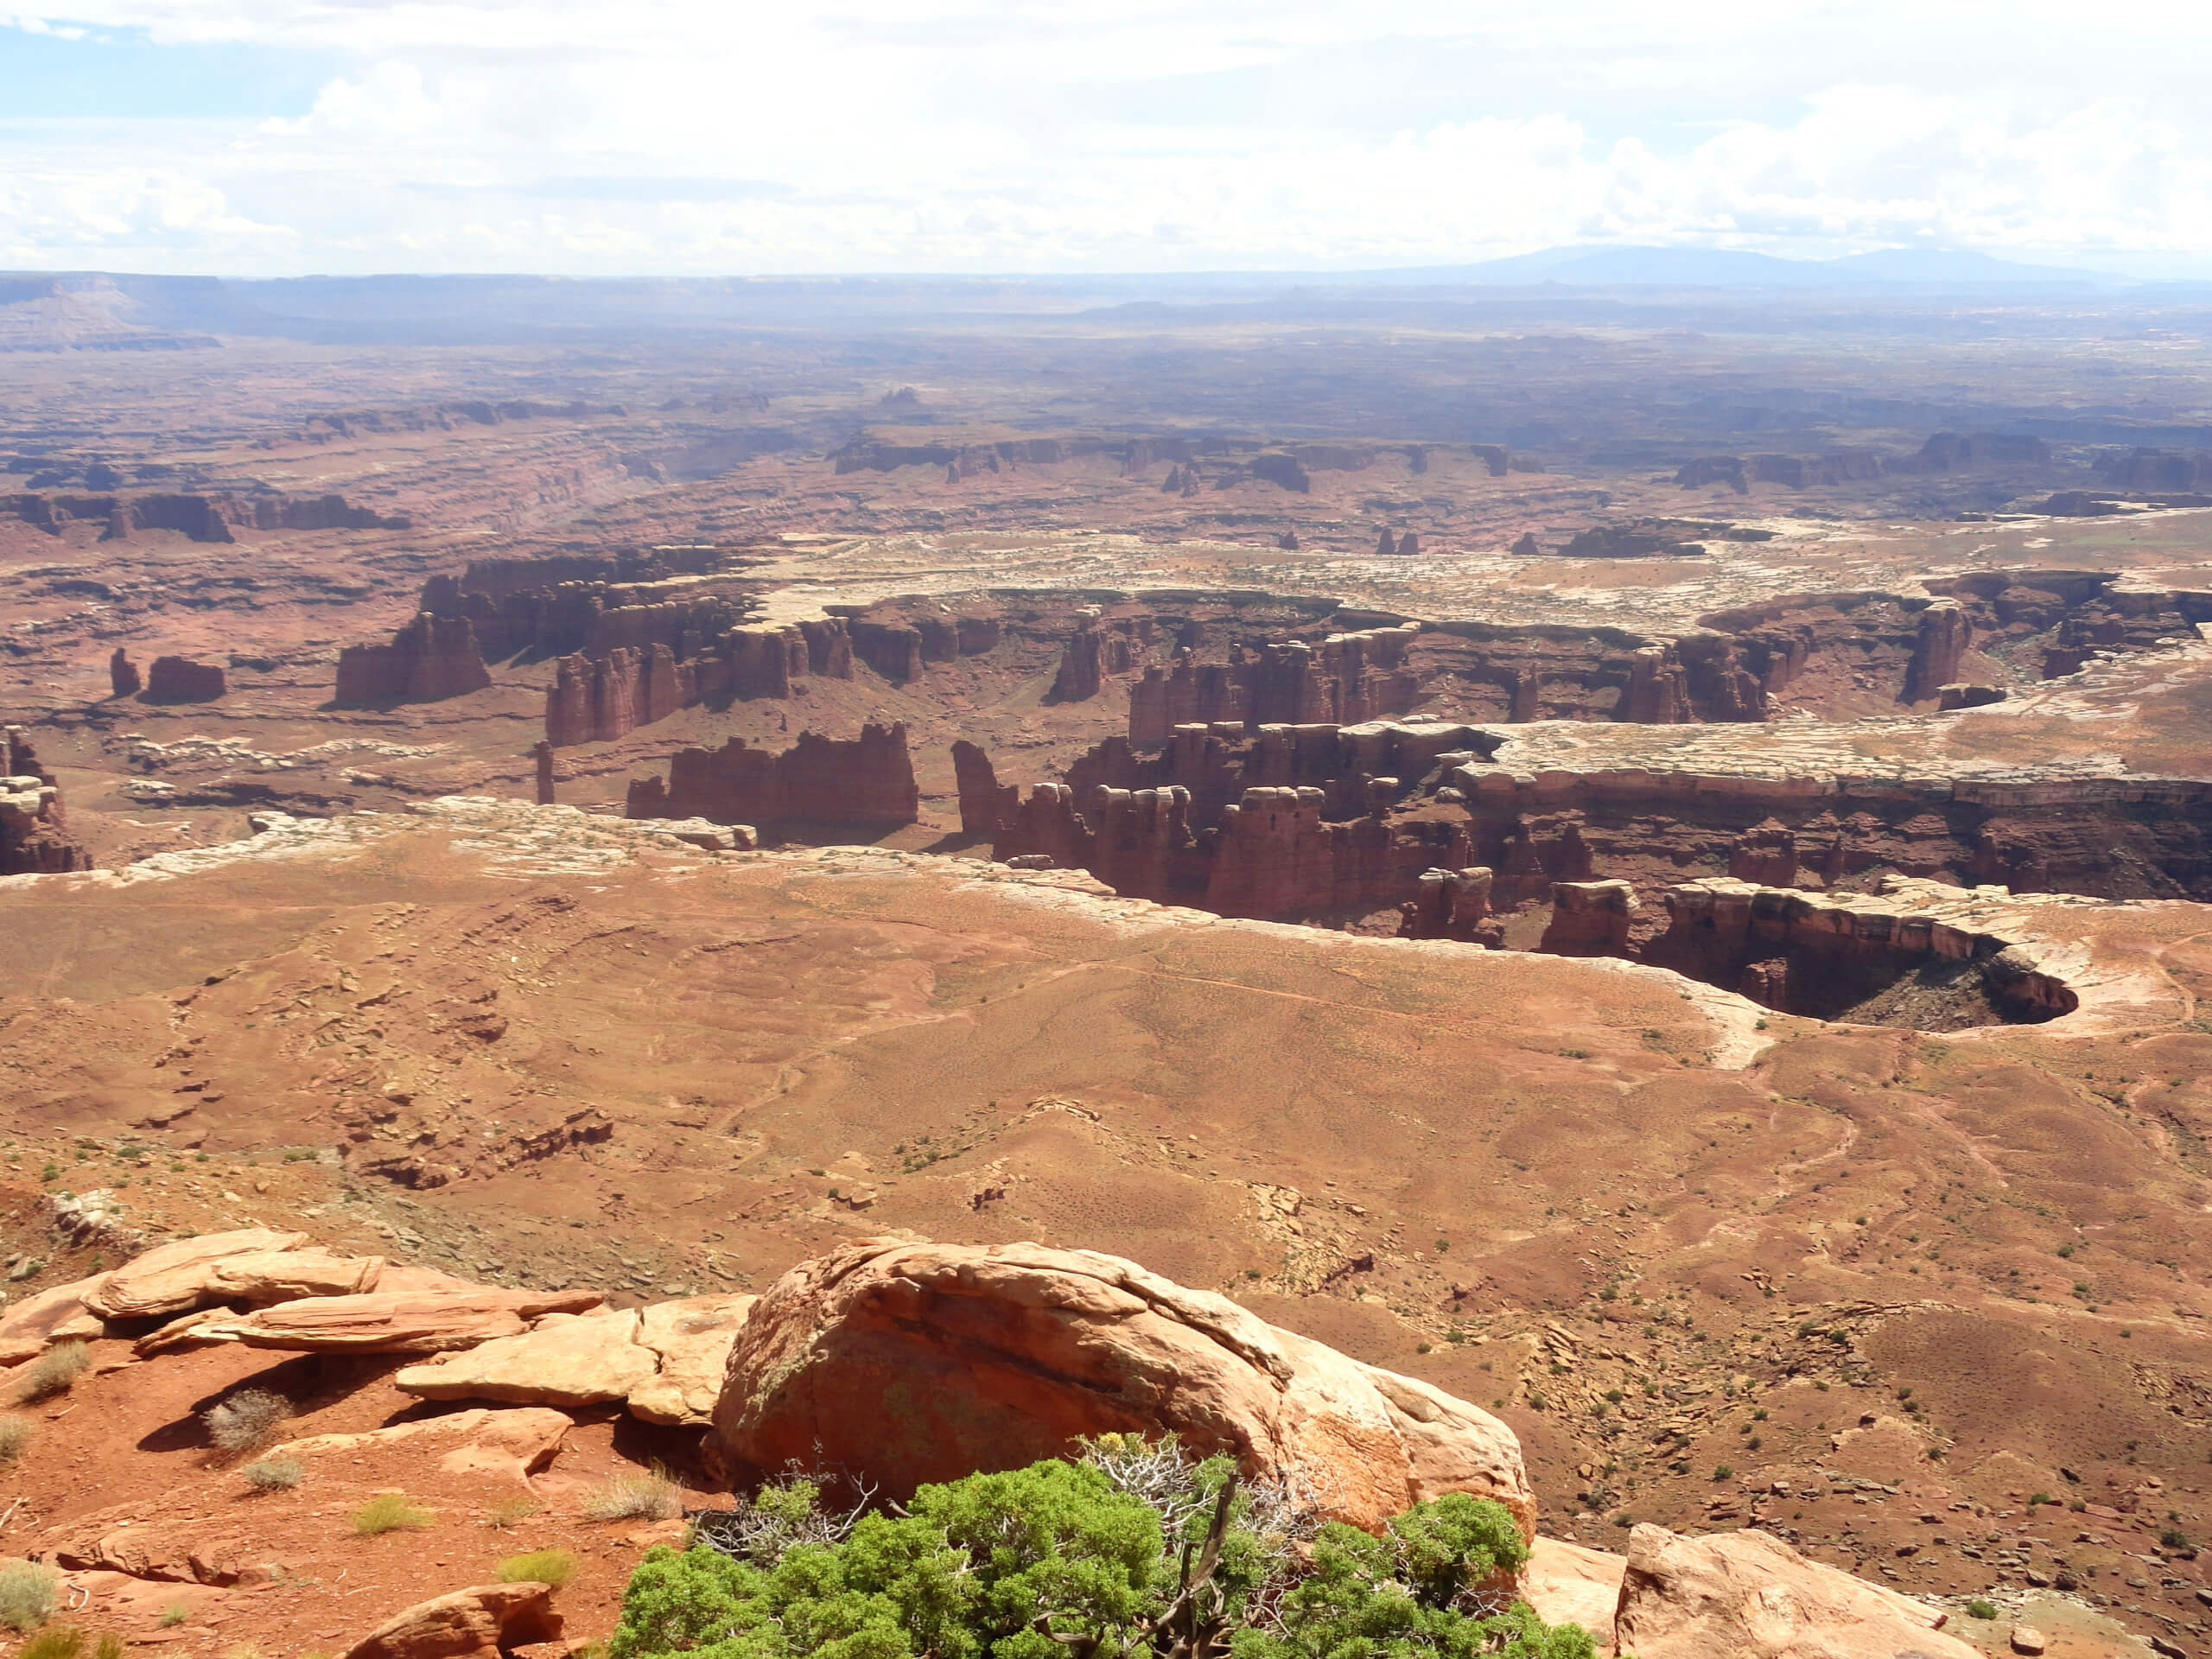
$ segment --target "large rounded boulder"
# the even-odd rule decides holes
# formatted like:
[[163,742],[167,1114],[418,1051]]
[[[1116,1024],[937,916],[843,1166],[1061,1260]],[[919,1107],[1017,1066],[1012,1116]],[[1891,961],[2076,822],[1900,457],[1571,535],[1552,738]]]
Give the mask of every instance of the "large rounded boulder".
[[1421,1382],[1372,1367],[1266,1322],[1223,1296],[1177,1286],[1121,1257],[1022,1243],[988,1248],[880,1239],[861,1242],[795,1268],[761,1297],[732,1351],[706,1452],[726,1475],[777,1471],[791,1463],[839,1468],[903,1497],[919,1484],[1068,1454],[1078,1438],[1108,1433],[1174,1433],[1196,1452],[1232,1453],[1248,1474],[1294,1475],[1332,1516],[1371,1529],[1415,1503],[1452,1491],[1497,1499],[1532,1536],[1535,1505],[1515,1435],[1494,1416]]

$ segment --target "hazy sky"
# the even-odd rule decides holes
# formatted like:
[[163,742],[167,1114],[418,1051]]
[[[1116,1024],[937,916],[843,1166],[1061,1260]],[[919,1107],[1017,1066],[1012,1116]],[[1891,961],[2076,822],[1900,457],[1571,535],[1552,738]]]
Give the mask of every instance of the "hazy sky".
[[67,0],[64,13],[10,13],[0,0],[0,265],[276,274],[407,270],[601,273],[1325,269],[1456,263],[1569,242],[1681,243],[1818,256],[1911,243],[2173,274],[2212,274],[2212,8],[2135,3],[1742,3],[1128,0],[912,4],[882,0]]

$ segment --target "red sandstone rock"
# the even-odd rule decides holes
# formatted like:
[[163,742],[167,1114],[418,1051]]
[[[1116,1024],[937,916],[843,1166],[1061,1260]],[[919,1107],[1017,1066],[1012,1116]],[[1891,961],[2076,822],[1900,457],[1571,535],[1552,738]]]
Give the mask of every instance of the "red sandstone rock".
[[365,645],[345,647],[339,658],[335,696],[338,706],[353,708],[442,700],[480,690],[492,683],[468,620],[462,617],[443,617],[423,611],[397,632],[390,645]]
[[918,819],[919,798],[902,723],[887,727],[870,723],[855,740],[837,741],[804,732],[792,747],[780,753],[752,747],[742,739],[732,739],[719,750],[683,748],[671,758],[668,778],[632,781],[626,811],[630,818],[703,817],[715,823],[768,825],[781,823],[906,824]]
[[313,1352],[436,1353],[524,1332],[533,1321],[550,1313],[580,1313],[597,1306],[605,1300],[598,1292],[507,1290],[480,1285],[452,1289],[396,1291],[305,1299],[276,1305],[249,1314],[200,1324],[192,1333],[198,1341],[233,1341],[254,1347]]
[[10,726],[0,737],[0,876],[24,874],[53,874],[92,868],[91,856],[69,833],[60,792],[53,775],[42,767],[22,727]]
[[[250,1257],[255,1265],[250,1278],[257,1287],[269,1283],[274,1254],[291,1251],[306,1242],[307,1235],[247,1229],[183,1238],[155,1248],[114,1271],[85,1295],[86,1308],[105,1319],[140,1319],[189,1311],[207,1302],[226,1300],[227,1293],[219,1290],[216,1274],[227,1261]],[[337,1260],[316,1251],[309,1260],[313,1268]]]
[[1530,1532],[1534,1502],[1512,1433],[1490,1415],[1425,1383],[1361,1364],[1321,1344],[1268,1325],[1226,1298],[1177,1286],[1118,1257],[1026,1244],[985,1248],[873,1239],[794,1268],[760,1300],[733,1352],[706,1453],[725,1468],[779,1468],[795,1455],[845,1465],[903,1495],[920,1484],[1065,1454],[1077,1437],[1105,1432],[1177,1433],[1196,1449],[1234,1453],[1249,1472],[1300,1471],[1334,1516],[1371,1528],[1422,1498],[1459,1491],[1500,1500]]
[[979,745],[958,739],[951,745],[963,833],[972,836],[995,835],[1001,822],[1013,817],[1019,810],[1020,792],[1017,785],[1001,785],[987,753]]
[[1103,682],[1103,650],[1106,636],[1093,626],[1078,630],[1065,643],[1054,681],[1047,694],[1047,701],[1054,702],[1084,701],[1098,695]]
[[264,1455],[272,1459],[342,1455],[353,1459],[368,1451],[396,1446],[436,1458],[436,1466],[445,1473],[489,1475],[522,1481],[550,1463],[559,1452],[574,1421],[567,1414],[543,1406],[506,1408],[475,1408],[393,1424],[362,1433],[332,1433],[308,1436],[270,1446]]
[[1423,627],[1418,622],[1331,635],[1317,647],[1299,640],[1266,646],[1254,656],[1236,652],[1227,664],[1202,664],[1182,655],[1166,670],[1149,666],[1131,690],[1129,734],[1132,743],[1164,743],[1178,726],[1233,721],[1249,725],[1319,723],[1352,724],[1403,711],[1419,695],[1419,680],[1404,668],[1406,653]]
[[551,1607],[552,1587],[543,1583],[487,1584],[451,1592],[404,1609],[345,1649],[339,1659],[499,1659],[506,1651],[525,1643],[556,1640],[563,1631],[563,1618]]
[[1589,881],[1556,881],[1552,887],[1554,910],[1539,947],[1544,953],[1573,957],[1625,956],[1630,931],[1640,906],[1632,884],[1621,879]]
[[13,1304],[0,1317],[0,1367],[16,1366],[36,1357],[51,1345],[63,1341],[99,1337],[104,1328],[104,1319],[86,1306],[86,1299],[95,1293],[110,1276],[105,1274],[46,1288]]
[[1688,1538],[1652,1525],[1637,1525],[1631,1532],[1615,1633],[1620,1649],[1649,1659],[1976,1659],[1980,1650],[1940,1630],[1944,1615],[1925,1605],[1807,1559],[1756,1529]]
[[1540,1535],[1533,1542],[1530,1556],[1522,1571],[1518,1592],[1548,1624],[1577,1624],[1592,1635],[1596,1650],[1602,1659],[1615,1653],[1612,1633],[1627,1561],[1622,1556]]
[[225,696],[226,689],[225,671],[220,665],[199,663],[180,656],[169,655],[154,659],[142,699],[149,702],[168,703],[213,701]]
[[118,646],[112,653],[110,661],[111,696],[121,697],[137,694],[142,689],[143,680],[139,671],[123,648]]

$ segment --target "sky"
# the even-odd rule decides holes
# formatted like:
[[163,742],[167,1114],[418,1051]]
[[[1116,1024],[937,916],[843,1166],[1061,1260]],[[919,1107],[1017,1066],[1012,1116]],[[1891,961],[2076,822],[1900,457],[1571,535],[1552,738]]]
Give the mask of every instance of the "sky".
[[1792,3],[1792,0],[998,0],[997,3],[781,0],[63,0],[60,12],[13,12],[0,0],[0,266],[274,276],[407,270],[671,275],[848,272],[1325,271],[1459,264],[1572,243],[1726,247],[1815,258],[1898,245],[1953,248],[2154,276],[2212,276],[2212,8],[2139,1],[2119,12],[2046,0]]

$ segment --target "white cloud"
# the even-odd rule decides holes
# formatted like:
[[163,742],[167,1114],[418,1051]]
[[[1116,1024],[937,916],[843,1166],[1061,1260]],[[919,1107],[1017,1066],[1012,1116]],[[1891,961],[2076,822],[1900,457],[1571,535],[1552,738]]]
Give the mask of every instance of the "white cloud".
[[173,269],[671,270],[1322,268],[1458,262],[1577,239],[1695,242],[1818,254],[1910,240],[2049,257],[2120,249],[2212,257],[2212,111],[2196,94],[2212,20],[2180,10],[2100,16],[2050,0],[1924,7],[1730,0],[1685,9],[1586,0],[1539,9],[1407,0],[1384,10],[1311,0],[1145,0],[731,6],[724,0],[72,0],[40,28],[143,30],[162,42],[345,55],[304,116],[149,126],[114,108],[73,123],[0,127],[0,243],[18,263],[137,264]]

